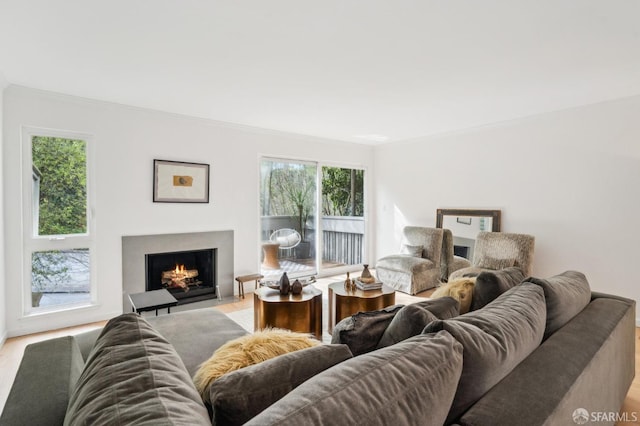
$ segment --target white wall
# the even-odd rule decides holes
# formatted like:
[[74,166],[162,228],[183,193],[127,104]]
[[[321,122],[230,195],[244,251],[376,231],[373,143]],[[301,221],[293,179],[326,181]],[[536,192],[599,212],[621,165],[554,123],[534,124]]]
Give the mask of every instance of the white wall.
[[[7,336],[6,315],[6,310],[4,301],[6,300],[5,290],[6,286],[5,276],[4,257],[5,252],[4,249],[4,214],[3,191],[2,185],[0,185],[0,302],[0,347],[2,346]],[[2,72],[0,70],[0,173],[3,183],[6,179],[3,175],[3,110],[4,89],[7,85],[7,82]]]
[[398,251],[400,230],[405,224],[435,226],[437,208],[502,209],[502,231],[534,234],[536,238],[534,275],[546,277],[571,269],[584,272],[595,290],[613,293],[638,300],[640,293],[635,267],[640,259],[639,235],[640,215],[640,96],[547,114],[453,134],[378,147],[375,152],[376,252],[377,257]]
[[[22,265],[20,190],[20,128],[25,125],[90,133],[95,137],[97,164],[97,196],[96,205],[98,289],[101,305],[88,310],[69,312],[64,314],[23,317],[20,287],[21,279],[19,267],[11,267],[7,272],[7,282],[11,282],[6,299],[7,326],[10,336],[108,318],[122,311],[121,239],[122,235],[134,235],[225,230],[235,230],[235,274],[257,272],[259,251],[258,178],[258,161],[260,154],[330,162],[339,165],[370,168],[373,160],[373,148],[361,145],[336,143],[307,137],[230,125],[147,110],[48,93],[10,85],[5,92],[5,178],[3,182],[5,192],[6,250],[7,265]],[[211,195],[209,204],[161,204],[152,202],[152,164],[153,158],[211,163]]]

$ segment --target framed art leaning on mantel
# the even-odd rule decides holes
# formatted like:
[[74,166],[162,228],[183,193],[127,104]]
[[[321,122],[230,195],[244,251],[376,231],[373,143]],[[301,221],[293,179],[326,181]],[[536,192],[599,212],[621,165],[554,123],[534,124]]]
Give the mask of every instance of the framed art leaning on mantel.
[[153,202],[174,203],[209,203],[209,180],[210,168],[209,164],[171,161],[154,159],[154,173]]

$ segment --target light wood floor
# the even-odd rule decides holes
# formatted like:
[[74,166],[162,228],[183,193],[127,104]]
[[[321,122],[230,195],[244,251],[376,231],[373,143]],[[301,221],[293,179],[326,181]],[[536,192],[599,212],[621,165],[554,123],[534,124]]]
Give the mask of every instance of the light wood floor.
[[[25,348],[29,344],[56,337],[67,335],[73,335],[88,331],[104,326],[105,321],[83,325],[8,339],[0,349],[0,411],[4,406],[12,383],[14,379]],[[636,328],[636,375],[624,402],[620,413],[628,418],[636,417],[637,421],[627,422],[619,422],[615,424],[620,426],[631,425],[640,425],[640,347],[637,343],[640,338],[640,328]],[[243,299],[234,298],[234,301],[215,308],[225,313],[253,309],[253,296],[247,292],[247,297]],[[430,290],[411,296],[396,292],[396,304],[406,304],[415,302],[417,298],[425,298],[430,296],[433,290]],[[329,283],[344,280],[346,276],[332,276],[334,277],[318,279],[319,286],[325,286]]]

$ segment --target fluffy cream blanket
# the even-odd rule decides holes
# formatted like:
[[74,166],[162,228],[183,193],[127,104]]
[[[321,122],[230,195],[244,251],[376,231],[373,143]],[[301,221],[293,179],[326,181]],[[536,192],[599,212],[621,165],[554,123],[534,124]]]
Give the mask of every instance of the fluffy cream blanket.
[[460,305],[460,314],[468,313],[472,302],[473,289],[475,284],[476,278],[468,278],[464,277],[462,278],[455,279],[438,287],[431,296],[431,298],[435,298],[449,296],[459,301]]
[[273,358],[280,355],[320,344],[320,342],[303,333],[297,333],[287,330],[275,329],[267,329],[229,341],[216,350],[208,360],[202,363],[193,378],[194,383],[201,395],[205,394],[213,381],[226,373]]

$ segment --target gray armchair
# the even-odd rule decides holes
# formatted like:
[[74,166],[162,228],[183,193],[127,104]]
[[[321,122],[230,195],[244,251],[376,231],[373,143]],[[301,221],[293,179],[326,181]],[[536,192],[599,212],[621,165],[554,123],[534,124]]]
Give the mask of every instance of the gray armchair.
[[513,266],[518,267],[521,269],[525,277],[531,275],[533,263],[535,240],[533,236],[525,234],[494,232],[480,232],[477,237],[474,252],[472,266],[456,270],[449,275],[449,280],[464,276],[475,276],[485,270],[498,270]]
[[401,254],[387,256],[378,260],[375,266],[378,279],[386,285],[399,291],[413,295],[422,291],[435,287],[440,278],[441,257],[443,238],[443,229],[433,228],[408,226],[403,229],[403,242]]

